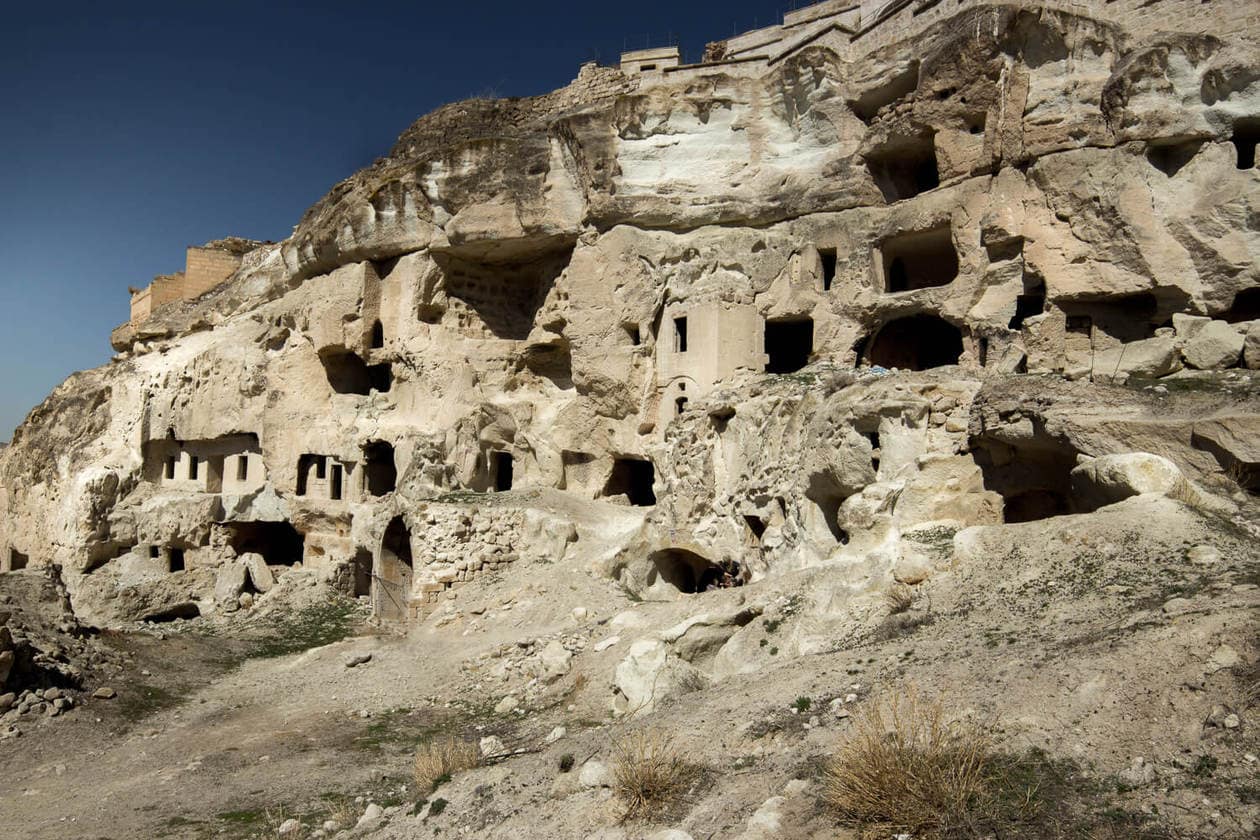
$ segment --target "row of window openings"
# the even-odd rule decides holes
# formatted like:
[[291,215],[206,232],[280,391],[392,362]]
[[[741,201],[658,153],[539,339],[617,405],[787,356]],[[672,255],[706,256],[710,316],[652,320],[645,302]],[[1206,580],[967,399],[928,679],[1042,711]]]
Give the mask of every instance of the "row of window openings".
[[[236,481],[247,481],[249,473],[249,459],[245,456],[238,456],[236,467]],[[179,456],[170,456],[165,460],[164,476],[168,481],[175,478]],[[188,479],[195,481],[199,479],[202,459],[196,456],[190,456]]]

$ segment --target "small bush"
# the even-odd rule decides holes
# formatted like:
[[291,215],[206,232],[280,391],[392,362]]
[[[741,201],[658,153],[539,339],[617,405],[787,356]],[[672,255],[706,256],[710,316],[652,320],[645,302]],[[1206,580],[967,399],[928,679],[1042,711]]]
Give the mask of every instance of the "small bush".
[[811,697],[801,696],[794,701],[793,706],[797,712],[803,713],[811,709],[812,703]]
[[667,740],[659,735],[640,732],[625,737],[614,745],[613,790],[626,806],[623,819],[637,819],[667,807],[680,799],[695,776],[695,768],[686,762]]
[[442,783],[449,780],[454,773],[477,766],[478,752],[476,745],[456,738],[448,737],[431,741],[421,746],[416,752],[413,772],[415,784],[423,791],[432,791]]
[[914,600],[914,591],[909,585],[899,583],[889,589],[885,595],[885,599],[891,614],[895,615],[905,613],[912,607]]
[[920,837],[940,836],[955,826],[967,824],[973,809],[990,795],[993,759],[989,740],[975,727],[946,723],[940,702],[925,702],[914,691],[882,705],[874,705],[858,718],[854,733],[827,765],[824,776],[824,798],[849,824],[883,826]]
[[430,806],[429,815],[434,816],[440,815],[445,809],[448,803],[447,799],[437,798],[431,802]]
[[559,764],[559,769],[561,773],[567,773],[571,771],[575,763],[575,756],[569,752],[560,757]]

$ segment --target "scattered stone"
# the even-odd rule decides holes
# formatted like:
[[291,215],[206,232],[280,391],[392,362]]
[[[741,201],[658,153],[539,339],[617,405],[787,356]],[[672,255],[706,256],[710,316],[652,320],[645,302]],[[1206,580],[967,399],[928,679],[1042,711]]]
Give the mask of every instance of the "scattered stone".
[[345,660],[344,664],[347,669],[351,669],[364,664],[370,663],[374,655],[371,653],[352,655]]
[[238,559],[244,565],[248,573],[249,580],[255,590],[261,593],[268,592],[275,584],[274,576],[262,555],[255,553],[246,553]]
[[494,708],[495,713],[501,715],[508,714],[517,709],[520,704],[518,698],[512,695],[507,695],[499,701]]
[[1154,783],[1156,776],[1155,768],[1142,757],[1135,757],[1127,768],[1121,771],[1118,775],[1119,780],[1128,787],[1133,788],[1144,787]]
[[383,809],[378,805],[374,803],[370,803],[365,810],[363,814],[356,823],[356,828],[361,828],[382,819],[384,815]]
[[492,758],[506,755],[508,751],[501,739],[496,736],[488,736],[481,739],[479,743],[480,754],[485,758]]
[[579,772],[578,779],[583,788],[611,787],[613,780],[611,770],[603,763],[595,759],[591,759],[584,763]]
[[277,830],[277,835],[281,837],[287,837],[295,835],[301,830],[301,824],[297,819],[291,818],[281,823]]
[[563,726],[557,726],[544,738],[544,743],[550,745],[564,738],[567,734],[567,729]]
[[92,694],[93,699],[113,699],[118,695],[112,687],[98,687]]
[[1220,562],[1222,558],[1219,550],[1213,546],[1207,545],[1199,545],[1191,549],[1188,553],[1188,559],[1193,563],[1200,565],[1213,565]]

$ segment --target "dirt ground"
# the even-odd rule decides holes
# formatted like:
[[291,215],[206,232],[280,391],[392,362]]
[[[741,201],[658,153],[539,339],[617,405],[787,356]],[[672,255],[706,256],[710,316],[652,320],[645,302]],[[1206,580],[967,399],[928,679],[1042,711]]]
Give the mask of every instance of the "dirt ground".
[[[940,699],[951,716],[979,722],[1007,755],[1035,757],[1044,818],[1015,837],[1249,837],[1260,823],[1254,684],[1259,656],[1260,554],[1246,520],[1231,524],[1164,499],[1138,498],[1087,516],[1065,516],[1023,525],[975,529],[934,546],[941,560],[908,609],[893,615],[882,594],[839,591],[834,569],[810,569],[767,582],[660,603],[640,603],[574,564],[537,564],[467,587],[406,636],[370,627],[363,604],[327,606],[318,588],[287,617],[183,622],[98,638],[125,657],[123,670],[107,677],[116,699],[90,700],[62,717],[21,724],[22,736],[0,742],[0,821],[9,836],[28,838],[271,837],[287,819],[299,820],[292,837],[321,836],[327,820],[351,827],[373,802],[384,814],[340,835],[396,838],[425,836],[638,838],[675,827],[695,838],[851,837],[819,799],[819,774],[864,708],[909,688]],[[630,722],[610,715],[613,674],[631,644],[698,615],[724,614],[743,608],[759,614],[720,643],[744,671],[700,684]],[[622,822],[620,802],[598,772],[615,763],[615,742],[631,730],[661,734],[702,771],[680,801],[643,821]],[[508,751],[429,792],[410,782],[415,747],[441,735],[476,741],[493,734]],[[540,652],[552,640],[576,650],[564,674],[547,676],[538,667]],[[1217,549],[1210,564],[1191,549],[1206,543]],[[494,710],[510,694],[520,710]]]

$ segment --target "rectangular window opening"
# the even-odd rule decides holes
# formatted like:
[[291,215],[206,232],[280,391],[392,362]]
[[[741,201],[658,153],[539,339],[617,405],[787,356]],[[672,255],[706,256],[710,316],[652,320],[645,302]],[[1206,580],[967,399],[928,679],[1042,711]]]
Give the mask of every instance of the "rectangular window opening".
[[165,466],[164,475],[166,479],[171,480],[175,478],[177,462],[177,456],[169,456],[165,462]]
[[675,335],[675,351],[679,353],[686,353],[688,348],[687,317],[679,317],[674,319]]
[[248,466],[249,468],[248,457],[245,455],[240,455],[237,460],[236,479],[239,481],[245,481],[248,477]]
[[320,458],[316,463],[316,478],[322,480],[326,478],[327,472],[327,460],[324,458]]
[[820,249],[819,254],[821,259],[823,291],[830,291],[834,281],[837,267],[837,254],[836,249]]
[[194,481],[198,479],[199,469],[199,458],[196,456],[191,456],[189,462],[189,479]]
[[339,501],[342,497],[343,467],[339,464],[334,464],[332,468],[330,487],[330,499]]
[[169,555],[169,571],[173,573],[185,570],[185,563],[184,550],[177,548],[171,548]]

